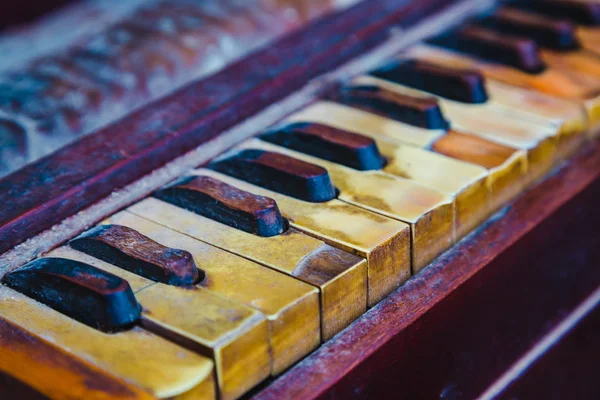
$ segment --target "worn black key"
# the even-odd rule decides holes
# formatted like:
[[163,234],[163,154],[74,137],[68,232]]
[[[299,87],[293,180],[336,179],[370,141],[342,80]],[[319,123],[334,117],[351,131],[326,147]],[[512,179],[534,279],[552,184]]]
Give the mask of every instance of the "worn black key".
[[275,200],[241,190],[211,177],[200,176],[202,177],[186,177],[154,193],[155,197],[232,227],[264,237],[274,236],[283,233],[287,228],[287,222],[282,216]]
[[298,122],[286,126],[274,131],[262,135],[261,139],[284,147],[334,162],[359,170],[375,170],[380,169],[385,165],[385,161],[379,152],[376,142],[371,138],[337,128],[317,123],[303,122]]
[[72,318],[102,331],[109,332],[124,330],[136,323],[140,317],[140,307],[127,281],[117,276],[87,264],[69,259],[57,258],[42,258],[31,262],[5,276],[2,281],[6,285]]
[[198,270],[192,256],[188,251],[166,247],[158,243],[129,227],[117,225],[100,225],[84,233],[70,242],[70,246],[75,249],[154,281],[177,286],[191,285],[204,278],[204,272]]
[[487,28],[513,35],[523,36],[535,40],[539,46],[545,47],[557,50],[571,50],[579,48],[580,46],[575,33],[575,26],[567,20],[551,18],[536,14],[519,10],[514,8],[505,7],[498,10],[492,15],[479,23]]
[[209,168],[214,170],[268,189],[309,202],[325,202],[336,198],[336,190],[326,169],[282,154],[253,149],[243,150],[236,154],[227,158],[210,164]]
[[444,116],[435,97],[427,98],[416,97],[403,95],[390,90],[373,85],[346,85],[328,95],[329,99],[349,106],[357,108],[408,124],[428,129],[448,129],[449,125]]
[[534,11],[548,16],[567,19],[580,24],[596,26],[600,24],[600,3],[592,1],[564,0],[520,0],[511,3],[511,6],[522,8],[522,9]]
[[449,99],[461,102],[477,104],[485,103],[488,99],[484,78],[477,70],[468,69],[450,68],[419,60],[402,60],[391,63],[371,72],[371,75],[440,96]]
[[470,26],[454,32],[434,38],[430,39],[429,43],[476,56],[489,61],[511,66],[532,74],[544,72],[545,66],[539,55],[539,50],[535,41],[524,37],[514,36],[475,26]]

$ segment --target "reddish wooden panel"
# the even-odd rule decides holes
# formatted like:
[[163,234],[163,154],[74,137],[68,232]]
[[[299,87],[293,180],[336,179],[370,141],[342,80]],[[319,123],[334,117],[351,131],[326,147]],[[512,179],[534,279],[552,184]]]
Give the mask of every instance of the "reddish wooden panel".
[[597,307],[578,325],[531,366],[498,396],[499,399],[600,399],[600,387],[597,380],[600,367],[600,342],[597,335],[600,331],[600,306]]
[[524,194],[499,217],[491,221],[473,236],[467,238],[332,340],[265,389],[255,395],[254,399],[297,398],[351,399],[356,398],[475,398],[572,309],[600,285],[600,233],[600,211],[597,206],[600,195],[600,142],[595,142],[567,166]]
[[0,214],[0,252],[5,251],[104,197],[116,188],[122,187],[187,151],[214,138],[221,132],[298,89],[311,79],[336,67],[387,39],[390,26],[409,27],[429,15],[457,2],[444,0],[409,1],[399,5],[397,0],[370,0],[359,4],[343,12],[330,15],[320,19],[310,26],[291,33],[272,45],[223,70],[208,78],[187,86],[171,95],[137,111],[120,121],[78,141],[0,180],[0,203],[5,205]]

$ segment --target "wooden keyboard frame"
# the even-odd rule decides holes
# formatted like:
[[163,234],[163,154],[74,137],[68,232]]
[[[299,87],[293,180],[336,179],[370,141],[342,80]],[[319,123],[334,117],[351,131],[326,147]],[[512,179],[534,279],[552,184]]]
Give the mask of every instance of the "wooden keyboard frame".
[[[600,213],[595,203],[600,197],[600,142],[594,141],[553,174],[527,191],[511,204],[329,342],[273,382],[267,382],[250,395],[258,399],[293,398],[351,398],[408,397],[471,398],[481,393],[600,285],[600,273],[594,267],[600,259],[600,239],[594,236]],[[186,169],[207,160],[251,134],[257,129],[230,130],[245,120],[359,56],[374,51],[389,41],[391,27],[408,31],[433,16],[473,0],[412,0],[399,7],[396,0],[374,0],[358,4],[343,12],[329,15],[207,78],[190,85],[0,180],[0,201],[5,205],[0,216],[0,276],[64,241],[124,205],[132,203]],[[163,170],[142,188],[124,189],[159,168]],[[115,189],[120,189],[120,200],[98,208]],[[193,155],[170,169],[161,167],[187,153]],[[315,36],[321,39],[317,48],[313,45]],[[88,217],[76,219],[81,210]],[[355,32],[355,35],[342,35],[338,32]]]

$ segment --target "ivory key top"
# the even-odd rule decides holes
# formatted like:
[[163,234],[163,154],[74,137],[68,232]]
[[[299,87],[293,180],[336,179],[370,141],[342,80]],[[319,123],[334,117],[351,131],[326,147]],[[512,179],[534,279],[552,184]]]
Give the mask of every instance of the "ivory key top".
[[412,268],[415,273],[422,269],[454,243],[454,206],[453,197],[434,189],[403,178],[393,176],[376,170],[360,171],[309,155],[257,140],[252,139],[237,146],[238,150],[252,149],[280,154],[325,168],[331,177],[333,183],[338,191],[337,199],[348,203],[409,224],[411,228],[411,260]]
[[[372,306],[409,278],[410,274],[410,227],[406,224],[345,203],[335,198],[327,201],[309,201],[305,199],[319,197],[313,192],[336,193],[326,169],[298,160],[290,162],[289,157],[272,153],[251,151],[252,157],[247,157],[245,152],[235,152],[221,156],[209,166],[215,170],[204,169],[196,170],[192,174],[199,176],[208,176],[238,188],[258,195],[270,197],[277,201],[282,213],[289,221],[291,227],[306,233],[342,250],[349,251],[367,259],[368,283],[368,305]],[[296,173],[299,181],[315,176],[321,177],[317,186],[302,185],[301,194],[305,195],[304,199],[300,199],[297,193],[281,182],[272,182],[265,177],[273,176],[261,169],[267,165],[274,170],[287,169],[287,173]],[[257,159],[263,166],[259,169],[252,169]],[[238,180],[227,175],[238,176]]]
[[[496,209],[512,198],[522,190],[527,166],[526,152],[453,131],[440,133],[436,130],[431,131],[387,119],[380,116],[342,105],[326,101],[319,101],[288,117],[287,122],[307,122],[323,124],[367,136],[379,140],[428,149],[455,159],[485,168],[489,172],[486,181],[487,191],[491,193],[491,210]],[[442,181],[451,182],[457,179],[457,184],[449,188],[451,194],[455,195],[456,191],[470,182],[473,176],[469,174],[461,179],[459,174],[460,166],[440,170],[436,182]],[[412,161],[406,160],[405,166],[398,170],[398,163],[387,164],[393,173],[418,177],[415,172],[408,172],[407,167],[414,171],[411,165],[423,165],[420,176],[431,169],[415,157]],[[476,197],[475,204],[479,206],[476,219],[488,217],[484,205],[486,195],[480,192]],[[467,201],[462,203],[466,207],[465,211],[470,212],[473,203]],[[457,221],[461,221],[464,214],[457,210]],[[457,232],[468,232],[468,228],[459,228],[459,222]],[[456,178],[448,180],[446,173],[453,174]],[[403,152],[404,157],[413,152]],[[434,188],[441,189],[437,183]],[[381,149],[388,149],[384,144]],[[445,146],[438,146],[441,142]]]
[[[518,111],[511,112],[490,102],[478,104],[466,103],[455,101],[438,96],[440,106],[451,121],[453,128],[463,132],[482,137],[488,140],[502,145],[524,150],[527,154],[528,160],[526,181],[532,181],[538,179],[554,164],[558,144],[557,129],[554,125],[542,121],[528,120],[526,116],[519,118]],[[406,95],[420,97],[429,96],[430,94],[389,81],[370,76],[362,76],[355,79],[355,83],[361,85],[368,84],[377,86]]]
[[[592,133],[600,128],[600,81],[597,77],[588,73],[580,73],[567,66],[548,65],[536,72],[518,68],[493,56],[504,49],[495,47],[495,51],[480,52],[474,51],[468,47],[456,46],[443,40],[432,40],[435,46],[419,45],[408,50],[413,55],[435,58],[438,62],[443,61],[447,66],[474,68],[480,70],[486,77],[497,80],[510,85],[536,91],[561,98],[575,101],[585,109],[589,119]],[[531,58],[533,63],[540,63],[546,66],[534,41],[524,38],[513,38],[476,27],[475,34],[485,30],[485,35],[476,35],[476,40],[480,42],[482,49],[493,49],[493,41],[488,40],[490,36],[500,37],[505,41],[511,41],[527,42],[529,50],[525,58]],[[589,59],[583,64],[590,68]],[[594,62],[591,68],[596,68]],[[562,60],[553,60],[558,63]]]
[[[210,358],[214,361],[216,385],[220,397],[224,399],[235,399],[267,377],[270,372],[269,342],[267,320],[259,312],[201,288],[181,287],[155,282],[112,264],[65,246],[51,251],[47,256],[86,264],[116,276],[129,283],[141,308],[139,326],[194,352]],[[152,351],[145,355],[150,359]],[[246,365],[252,365],[253,369],[247,369]]]
[[[0,315],[0,387],[7,391],[2,382],[18,382],[19,386],[12,384],[13,390],[8,392],[15,398],[27,399],[32,398],[47,398],[55,400],[74,399],[106,400],[110,399],[127,400],[147,400],[156,399],[149,392],[117,375],[100,367],[61,348],[34,334]],[[94,381],[94,386],[88,383]]]
[[[586,138],[585,134],[588,128],[587,116],[584,108],[574,101],[550,96],[539,92],[505,84],[493,79],[486,79],[478,82],[479,91],[485,91],[489,102],[495,105],[495,108],[502,112],[528,119],[542,124],[549,123],[557,127],[557,159],[562,160],[566,158],[582,145]],[[434,50],[423,53],[422,46],[415,48],[409,49],[406,54],[400,55],[395,63],[375,72],[376,76],[391,80],[402,79],[395,72],[394,64],[402,65],[406,61],[417,60],[421,63],[425,63],[438,69],[450,71],[464,71],[469,75],[473,74],[473,69],[462,66],[446,66],[445,62],[436,56],[441,52]],[[447,98],[447,93],[437,93]]]
[[[195,269],[198,264],[202,270],[201,279],[191,283],[236,302],[256,309],[266,316],[269,324],[271,351],[273,355],[272,370],[275,375],[315,348],[319,342],[319,309],[317,289],[280,273],[243,259],[173,231],[155,225],[149,236],[142,233],[137,228],[152,226],[149,222],[140,219],[134,224],[129,225],[117,224],[103,225],[102,229],[120,230],[119,239],[111,242],[109,252],[90,251],[90,246],[81,246],[81,237],[74,240],[69,244],[74,248],[127,270],[133,270],[140,260],[152,260],[154,264],[161,264],[166,268],[172,263],[174,254],[185,254],[184,260]],[[106,254],[128,251],[132,248],[139,249],[133,257],[125,258],[106,257]],[[229,204],[242,201],[249,201],[247,197],[235,196]],[[274,202],[263,201],[261,204],[269,210]],[[148,242],[155,242],[154,249],[147,247]],[[110,217],[109,224],[120,217]],[[156,252],[156,245],[162,247],[161,251]],[[181,189],[188,187],[186,183]]]
[[[361,149],[369,148],[368,159],[372,161],[367,165],[376,166],[383,171],[438,190],[453,198],[455,231],[454,235],[457,240],[482,223],[491,213],[491,193],[486,184],[488,173],[485,168],[458,161],[421,149],[399,143],[383,136],[369,133],[358,134],[326,124],[310,122],[292,122],[280,129],[260,136],[261,140],[280,145],[286,148],[322,158],[359,170],[370,170],[370,168],[360,168],[360,164],[353,162],[358,156],[340,158],[337,154],[347,154],[356,148]],[[289,117],[290,121],[296,120],[303,121],[303,110]],[[323,135],[318,140],[312,137]]]
[[[134,227],[141,233],[158,239],[167,244],[169,240],[194,243],[193,238],[256,262],[305,282],[319,289],[321,324],[321,337],[324,341],[329,339],[366,311],[367,299],[367,267],[364,259],[328,245],[291,227],[279,235],[262,237],[222,222],[221,218],[213,214],[213,218],[205,217],[201,211],[202,206],[189,201],[183,203],[177,198],[179,194],[175,185],[169,185],[171,193],[168,197],[163,197],[162,190],[155,193],[155,198],[149,198],[131,206],[124,212],[111,217],[110,221]],[[206,176],[196,177],[195,187],[210,182],[210,186],[229,186],[224,191],[236,197],[237,189],[213,178]],[[253,194],[245,192],[243,198]],[[292,353],[283,348],[282,353]]]
[[[3,282],[12,287],[0,286],[0,340],[7,341],[9,346],[0,350],[4,354],[11,354],[15,365],[10,365],[11,372],[27,382],[34,376],[40,376],[33,383],[34,387],[53,396],[75,389],[100,398],[99,394],[85,382],[77,381],[77,372],[82,373],[92,370],[100,370],[119,380],[135,387],[132,392],[146,391],[153,396],[160,398],[183,398],[194,397],[210,399],[215,398],[213,363],[206,357],[192,353],[143,329],[138,325],[139,307],[128,283],[118,276],[83,263],[57,258],[43,258],[34,261],[6,275]],[[58,353],[50,366],[45,359],[33,360],[29,357],[32,350],[29,343],[11,339],[16,332],[31,338],[31,345],[47,352]],[[66,366],[57,364],[67,356],[76,358],[86,369],[70,374],[62,373]],[[75,386],[66,388],[63,382],[52,380],[44,372],[71,379]],[[125,319],[125,324],[113,325],[117,316]],[[101,389],[116,389],[109,386]],[[82,311],[87,311],[88,315],[84,316]]]

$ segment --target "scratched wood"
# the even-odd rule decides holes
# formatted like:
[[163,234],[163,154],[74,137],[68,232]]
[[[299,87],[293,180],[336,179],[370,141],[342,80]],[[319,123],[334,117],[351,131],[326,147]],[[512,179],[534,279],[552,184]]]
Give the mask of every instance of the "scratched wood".
[[595,231],[600,219],[596,205],[600,191],[600,142],[596,141],[580,151],[575,159],[525,193],[503,212],[419,274],[331,341],[279,379],[254,395],[253,399],[334,399],[389,398],[401,393],[408,398],[436,398],[448,396],[477,397],[565,316],[565,310],[572,310],[600,286],[600,274],[597,267],[600,256],[599,238]]
[[[41,232],[157,168],[181,154],[211,140],[221,151],[231,144],[217,139],[218,133],[232,126],[304,86],[308,81],[337,67],[387,40],[389,27],[409,28],[430,15],[440,12],[459,1],[431,0],[398,4],[397,0],[375,0],[358,4],[342,12],[333,13],[306,27],[300,28],[278,41],[212,76],[190,85],[169,96],[135,112],[118,122],[86,137],[0,180],[0,198],[4,204],[12,203],[13,207],[4,208],[0,216],[0,252],[4,252],[31,236]],[[352,35],[339,35],[338,32],[352,32]],[[314,37],[322,38],[315,46]]]

